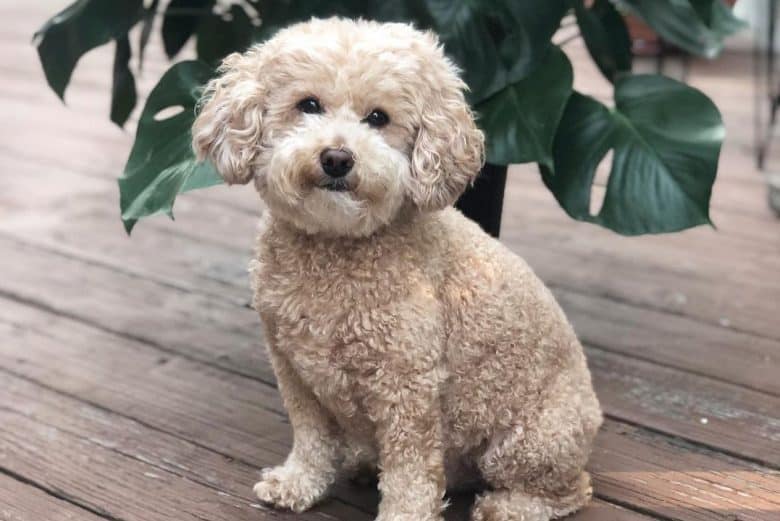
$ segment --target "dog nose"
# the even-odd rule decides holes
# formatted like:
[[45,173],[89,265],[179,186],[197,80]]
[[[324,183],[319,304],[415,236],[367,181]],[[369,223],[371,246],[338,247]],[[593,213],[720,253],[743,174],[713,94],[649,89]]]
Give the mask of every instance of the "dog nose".
[[349,149],[343,148],[327,148],[320,154],[320,160],[323,171],[330,177],[339,178],[344,176],[351,170],[354,165],[354,158],[352,153]]

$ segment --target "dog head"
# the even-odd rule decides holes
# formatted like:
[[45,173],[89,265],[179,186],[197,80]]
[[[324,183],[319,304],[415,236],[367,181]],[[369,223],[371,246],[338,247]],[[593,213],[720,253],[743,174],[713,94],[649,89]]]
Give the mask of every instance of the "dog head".
[[464,98],[465,86],[452,63],[444,55],[436,36],[402,24],[388,24],[332,18],[293,25],[243,54],[232,54],[223,61],[219,75],[207,85],[193,129],[193,146],[199,159],[209,159],[227,183],[246,183],[253,179],[272,214],[307,232],[365,237],[393,220],[403,209],[428,212],[452,204],[476,175],[483,162],[484,139]]

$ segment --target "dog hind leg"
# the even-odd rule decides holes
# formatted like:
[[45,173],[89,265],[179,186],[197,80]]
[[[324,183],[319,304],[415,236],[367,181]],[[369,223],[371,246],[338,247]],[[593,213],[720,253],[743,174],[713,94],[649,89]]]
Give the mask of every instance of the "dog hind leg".
[[568,495],[558,495],[554,497],[544,496],[526,492],[521,488],[509,489],[498,489],[485,492],[477,498],[472,511],[472,521],[547,521],[568,515],[576,511],[589,501],[591,495],[590,476],[584,471]]
[[584,469],[596,431],[601,421],[601,415],[594,395],[586,393],[580,396],[569,394],[546,405],[533,421],[497,435],[478,461],[480,472],[491,489],[478,498],[473,509],[473,521],[547,521],[573,513],[588,502],[592,493],[589,474]]

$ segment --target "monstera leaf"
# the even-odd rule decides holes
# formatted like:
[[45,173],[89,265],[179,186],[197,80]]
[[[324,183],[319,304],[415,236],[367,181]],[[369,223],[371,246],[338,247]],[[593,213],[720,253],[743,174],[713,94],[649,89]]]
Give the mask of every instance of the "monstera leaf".
[[534,161],[549,165],[551,160],[552,145],[554,136],[568,99],[572,91],[573,74],[571,65],[565,54],[559,48],[553,48],[547,55],[544,61],[533,74],[506,87],[483,102],[476,106],[480,127],[485,131],[487,140],[487,161],[496,164],[524,163]]
[[577,22],[589,53],[602,73],[608,80],[613,81],[618,73],[631,71],[632,65],[631,39],[623,17],[609,0],[596,0],[590,8],[586,7],[583,1],[579,0],[575,4],[575,11]]
[[641,18],[666,40],[689,52],[710,58],[715,57],[721,50],[724,38],[744,27],[744,23],[734,17],[731,11],[722,0],[622,0],[622,3]]
[[[576,93],[570,99],[555,138],[553,168],[542,167],[543,179],[567,213],[576,219],[597,223],[623,234],[630,235],[676,231],[696,225],[709,223],[709,200],[717,169],[720,148],[724,135],[724,129],[719,111],[704,94],[682,83],[658,75],[639,75],[620,78],[615,85],[615,108],[611,110],[592,98]],[[590,193],[597,167],[609,150],[613,150],[613,160],[601,211],[594,216],[590,211]]]
[[154,20],[157,10],[159,4],[159,0],[152,0],[145,9],[141,19],[142,27],[139,34],[138,51],[138,65],[139,71],[142,69],[144,60],[145,50],[149,42],[154,24]]
[[134,75],[129,67],[131,55],[130,43],[128,37],[126,36],[117,39],[116,44],[114,63],[110,119],[115,123],[121,127],[125,123],[136,104],[137,98]]
[[216,67],[224,57],[232,52],[245,50],[252,42],[254,27],[247,13],[239,6],[233,5],[230,10],[230,16],[227,20],[223,16],[212,14],[204,17],[197,31],[197,53],[199,59]]
[[529,0],[522,2],[507,0],[489,3],[441,0],[426,0],[425,4],[448,53],[464,70],[464,78],[470,89],[469,97],[480,117],[480,125],[487,135],[487,158],[490,163],[503,164],[537,161],[549,163],[554,133],[572,87],[572,70],[567,58],[550,40],[568,6],[567,0]]
[[[177,195],[188,190],[210,186],[221,183],[221,179],[210,164],[196,161],[191,146],[191,128],[195,115],[195,107],[202,87],[213,73],[213,68],[199,61],[183,61],[168,70],[150,94],[139,121],[136,139],[123,174],[119,179],[121,216],[128,234],[139,218],[163,212],[172,217],[172,208]],[[179,110],[172,115],[165,112]]]
[[212,10],[216,0],[171,0],[166,7],[163,20],[162,29],[163,42],[165,51],[169,58],[173,58],[183,48],[186,43],[195,33],[202,19],[207,16],[213,16]]
[[[631,76],[630,41],[622,15],[624,9],[639,16],[667,41],[696,54],[712,57],[720,50],[724,37],[744,27],[722,0],[286,0],[232,2],[226,16],[215,13],[216,0],[77,0],[46,23],[34,37],[47,80],[58,96],[62,97],[79,58],[93,47],[115,42],[111,111],[111,119],[122,126],[136,105],[136,93],[128,31],[140,21],[137,53],[139,70],[158,10],[165,9],[161,31],[167,55],[172,58],[195,36],[200,61],[175,64],[152,91],[140,118],[135,142],[120,182],[122,217],[128,232],[140,217],[162,212],[171,214],[176,194],[221,182],[211,166],[195,162],[190,146],[190,131],[199,89],[225,55],[272,36],[280,28],[315,17],[342,16],[405,22],[439,33],[446,52],[459,66],[470,89],[468,96],[487,138],[487,159],[496,165],[535,161],[540,164],[545,182],[569,215],[628,234],[673,231],[709,221],[708,207],[723,131],[718,112],[703,94],[670,80],[653,76]],[[614,83],[616,108],[611,109],[592,99],[572,92],[572,65],[551,39],[565,14],[572,6],[588,50],[604,76]],[[610,149],[615,156],[602,209],[594,214],[590,213],[590,195],[595,169]]]
[[735,17],[730,7],[725,4],[723,0],[690,0],[692,5],[704,23],[708,27],[713,31],[724,36],[730,35],[747,27],[746,22]]
[[568,0],[537,0],[484,2],[440,0],[425,0],[426,4],[447,52],[464,71],[464,79],[471,89],[471,101],[477,103],[518,81],[526,77],[544,61],[551,47],[550,40],[568,6]]
[[50,19],[34,34],[34,39],[47,81],[60,98],[64,98],[64,93],[78,60],[87,52],[112,40],[124,37],[128,31],[143,16],[143,0],[130,0],[119,2],[108,2],[101,0],[79,0]]

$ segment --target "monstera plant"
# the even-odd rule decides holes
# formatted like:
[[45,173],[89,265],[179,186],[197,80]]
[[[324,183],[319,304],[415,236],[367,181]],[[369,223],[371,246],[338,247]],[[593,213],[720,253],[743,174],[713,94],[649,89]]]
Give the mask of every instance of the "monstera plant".
[[[631,41],[624,17],[639,17],[667,42],[687,52],[710,58],[718,55],[724,38],[742,26],[722,0],[238,0],[78,0],[44,24],[34,38],[48,83],[61,98],[80,57],[95,47],[111,43],[115,50],[110,118],[122,127],[138,102],[133,69],[140,69],[156,16],[162,18],[161,31],[166,55],[173,60],[190,39],[195,39],[197,59],[174,63],[151,92],[139,118],[135,142],[120,180],[121,214],[128,233],[140,218],[161,212],[171,214],[177,194],[222,182],[211,165],[197,162],[190,147],[190,132],[200,91],[224,56],[266,39],[283,26],[312,17],[343,16],[407,22],[438,32],[448,54],[461,68],[470,89],[469,98],[487,138],[486,182],[476,188],[493,194],[467,194],[460,204],[471,214],[485,214],[485,206],[492,206],[493,223],[481,221],[495,234],[507,164],[538,162],[541,179],[572,218],[595,223],[627,235],[670,232],[710,222],[709,201],[724,133],[720,112],[704,94],[685,84],[657,74],[632,74]],[[573,72],[568,57],[552,40],[564,20],[575,22],[595,64],[615,89],[613,106],[573,90]],[[611,153],[613,158],[603,203],[597,214],[591,211],[591,190],[597,166]]]

